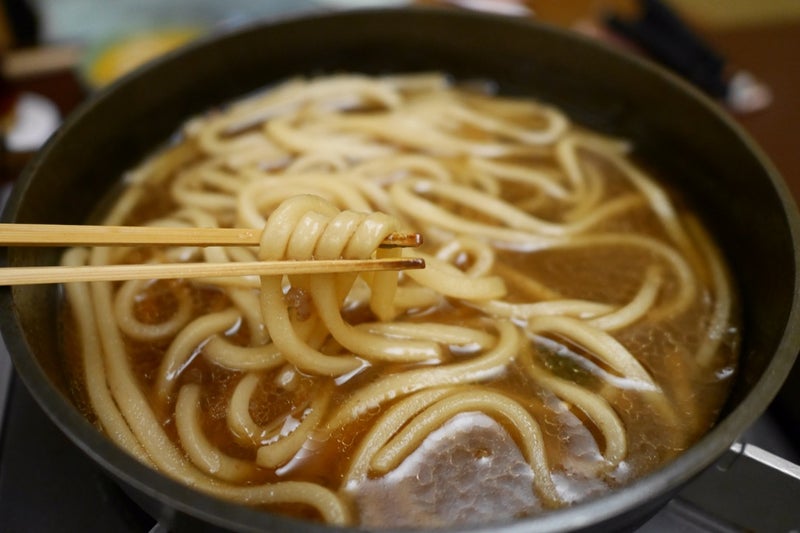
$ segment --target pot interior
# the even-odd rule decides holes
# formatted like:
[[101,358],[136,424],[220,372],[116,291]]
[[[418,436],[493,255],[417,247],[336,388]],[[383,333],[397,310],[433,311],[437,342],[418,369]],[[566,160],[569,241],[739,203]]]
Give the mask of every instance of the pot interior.
[[[84,223],[128,169],[165,142],[188,117],[292,76],[342,72],[385,73],[439,70],[461,80],[492,80],[502,93],[532,96],[564,108],[575,121],[600,131],[634,140],[636,156],[663,176],[700,213],[720,245],[732,269],[743,305],[743,332],[740,370],[723,416],[724,422],[672,469],[650,492],[667,492],[707,465],[762,412],[778,389],[797,352],[797,215],[787,190],[769,164],[726,115],[690,87],[661,70],[578,37],[532,23],[460,12],[425,10],[347,12],[249,28],[194,45],[124,79],[99,94],[73,114],[23,174],[4,213],[3,222]],[[164,490],[179,500],[183,489],[161,478],[155,488],[135,479],[136,462],[126,462],[73,410],[59,360],[58,317],[59,290],[51,285],[2,289],[2,333],[21,376],[48,413],[81,447],[121,478],[160,498]],[[14,248],[5,251],[8,266],[57,264],[60,249]],[[617,503],[611,511],[620,513],[654,495],[645,493]],[[236,521],[240,511],[221,505],[221,518]],[[259,513],[242,512],[249,520]]]

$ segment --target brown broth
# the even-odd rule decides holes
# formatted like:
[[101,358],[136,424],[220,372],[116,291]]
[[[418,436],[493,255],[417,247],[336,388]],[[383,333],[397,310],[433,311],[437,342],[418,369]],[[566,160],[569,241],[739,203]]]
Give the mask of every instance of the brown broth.
[[[732,366],[736,339],[732,334],[718,358],[719,362],[704,373],[687,359],[699,336],[705,307],[697,304],[695,310],[669,326],[644,324],[626,329],[619,337],[638,356],[682,415],[677,426],[667,425],[641,401],[638,393],[619,392],[612,396],[628,433],[629,456],[617,469],[598,478],[574,473],[601,459],[602,437],[579,409],[571,408],[537,385],[518,368],[509,368],[503,378],[490,383],[535,412],[543,431],[547,451],[559,485],[567,492],[585,496],[620,485],[670,460],[712,426],[727,393],[728,380],[719,378]],[[430,469],[443,457],[461,456],[469,449],[470,437],[484,447],[491,442],[495,455],[517,449],[500,426],[489,424],[471,437],[463,427],[451,430],[459,439],[435,437],[428,453],[418,453],[411,459],[413,475],[395,476],[392,484],[374,479],[355,491],[355,500],[370,507],[365,518],[367,526],[386,526],[393,515],[403,525],[405,513],[411,510],[435,524],[440,520],[429,506],[440,507],[443,494],[455,484],[476,483],[462,477],[448,478],[441,487],[419,482],[420,472]],[[508,254],[506,260],[516,268],[536,272],[537,277],[568,294],[601,299],[626,301],[641,281],[618,275],[617,261],[608,260],[606,270],[589,269],[598,256],[627,263],[635,260],[612,250],[598,252],[582,261],[575,256],[564,262],[543,253],[539,259],[523,254]],[[259,468],[249,483],[273,482],[287,479],[310,480],[336,490],[355,446],[380,412],[376,411],[315,444],[314,453],[293,460],[278,473]],[[228,455],[247,460],[254,460],[254,449],[235,441],[225,423],[226,406],[241,373],[222,369],[197,356],[181,376],[178,382],[199,381],[206,385],[202,402],[204,432],[211,442]],[[265,425],[278,415],[293,413],[304,406],[315,386],[313,378],[300,376],[299,392],[269,388],[281,368],[262,376],[263,388],[254,396],[249,410],[257,423]],[[571,358],[558,357],[548,346],[532,342],[538,358],[553,372],[595,390],[603,390],[602,368],[590,354],[565,342],[573,354]],[[127,352],[144,390],[151,386],[154,372],[166,347],[127,340]],[[530,482],[531,473],[518,463],[516,456],[497,465],[513,464],[516,474],[507,480],[516,497],[527,503],[525,515],[543,508],[534,495],[520,496],[520,481]],[[332,402],[343,402],[358,385],[391,370],[377,364],[337,387]],[[208,310],[224,308],[225,296],[208,289],[193,289],[197,317]],[[424,320],[443,320],[457,325],[471,322],[474,310],[457,306],[424,316]],[[177,442],[171,415],[175,400],[173,396],[166,405],[153,404],[153,409],[162,414],[162,424]],[[153,285],[152,302],[169,301],[163,290],[187,290],[188,284],[159,282]],[[395,504],[398,495],[406,495],[413,489],[419,495],[406,502],[407,508],[387,515],[374,511]],[[466,505],[465,501],[451,501],[454,510],[445,513],[453,523],[475,519],[457,511]],[[80,398],[80,370],[74,362],[69,370],[74,377],[74,389]],[[146,321],[152,312],[147,298],[136,312]],[[590,291],[598,277],[612,281],[600,292]],[[308,517],[309,510],[294,504],[292,513]],[[241,329],[233,335],[245,344],[247,333]],[[553,265],[564,264],[579,265],[566,270]],[[433,489],[435,496],[433,500],[422,497]],[[69,361],[79,360],[69,348]],[[372,318],[363,312],[360,320]],[[466,463],[457,468],[473,469]],[[489,469],[496,477],[504,474]],[[586,279],[587,283],[568,283]]]
[[[543,338],[528,334],[525,354],[556,376],[570,380],[604,397],[614,408],[626,429],[628,452],[624,460],[612,470],[603,470],[604,436],[585,414],[544,388],[521,367],[526,360],[521,353],[501,375],[484,384],[491,390],[501,391],[531,412],[541,427],[546,452],[554,482],[569,504],[624,484],[659,467],[688,447],[713,425],[727,394],[736,361],[739,335],[736,306],[713,362],[703,369],[692,358],[701,345],[713,307],[709,287],[704,285],[688,310],[671,320],[643,319],[613,334],[645,367],[674,408],[674,419],[665,418],[646,393],[615,386],[615,374],[597,355],[557,335]],[[391,400],[327,436],[316,431],[294,459],[274,470],[257,466],[246,485],[291,480],[312,481],[337,492],[345,489],[364,526],[438,526],[492,521],[499,516],[527,516],[549,508],[531,488],[532,470],[521,455],[512,428],[479,413],[461,413],[434,433],[394,471],[380,478],[370,477],[354,487],[340,487],[356,448],[375,420],[393,404]],[[621,304],[630,301],[640,288],[647,265],[661,262],[666,276],[659,303],[673,293],[678,281],[664,261],[647,252],[612,245],[578,249],[558,249],[533,252],[498,250],[497,259],[505,268],[537,280],[562,297]],[[183,383],[202,383],[203,433],[214,446],[231,457],[254,462],[257,447],[230,433],[224,417],[234,388],[245,373],[210,364],[201,349],[181,373],[164,404],[151,394],[150,404],[171,439],[179,444],[173,416],[177,392]],[[388,373],[412,366],[373,363],[347,379],[335,380],[296,372],[290,389],[276,385],[285,365],[263,372],[248,410],[258,426],[280,428],[287,417],[298,423],[317,390],[332,387],[331,405],[343,404],[358,388]],[[144,323],[157,323],[175,312],[178,292],[190,292],[194,318],[227,307],[231,301],[221,290],[184,280],[152,283],[140,296],[133,312]],[[125,337],[125,351],[142,390],[149,391],[169,342],[145,343]],[[480,313],[470,306],[449,299],[440,306],[421,313],[411,310],[401,320],[475,326],[480,323]],[[659,220],[647,209],[634,209],[625,216],[612,217],[597,227],[596,231],[633,231],[664,240],[666,233]],[[71,327],[64,327],[65,362],[78,405],[94,420],[85,392],[79,345]],[[147,197],[164,199],[156,202],[142,201],[125,222],[139,223],[172,211],[170,181],[166,179],[149,186]],[[605,199],[630,194],[635,189],[605,163],[589,156],[583,164],[594,165],[609,178]],[[506,185],[499,197],[524,202],[538,194],[528,186]],[[557,202],[532,209],[538,217],[558,221],[568,207]],[[344,316],[352,325],[375,319],[365,307],[345,310]],[[276,509],[281,512],[316,520],[316,512],[303,505],[290,504]],[[245,323],[227,333],[232,343],[246,346],[250,336]],[[508,302],[524,302],[532,298],[510,278]],[[297,305],[300,320],[308,314],[306,296],[300,291],[286,295]],[[156,252],[133,249],[124,262],[139,263]],[[472,356],[453,348],[445,354],[444,363]],[[541,156],[509,158],[510,162],[547,163]],[[341,348],[335,342],[324,345],[326,353],[337,353]],[[464,159],[446,162],[452,169],[464,169]],[[471,257],[460,257],[458,265],[464,269],[473,263]],[[465,208],[460,213],[474,219],[484,216]],[[695,268],[695,274],[702,282],[709,274]],[[74,322],[65,304],[65,324]],[[471,130],[468,136],[480,137],[486,134]],[[432,250],[438,243],[428,242],[425,249]]]

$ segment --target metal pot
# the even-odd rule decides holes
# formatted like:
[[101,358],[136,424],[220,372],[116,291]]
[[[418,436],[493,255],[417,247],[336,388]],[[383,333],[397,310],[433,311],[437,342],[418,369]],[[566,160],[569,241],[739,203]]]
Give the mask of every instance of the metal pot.
[[[504,93],[531,95],[563,107],[578,123],[635,141],[637,157],[663,174],[700,212],[720,244],[734,272],[743,303],[743,339],[740,370],[728,402],[716,426],[704,438],[671,463],[631,485],[588,502],[537,517],[491,528],[506,532],[633,528],[650,516],[684,484],[712,463],[766,409],[788,372],[800,347],[798,280],[800,225],[790,193],[768,161],[722,110],[685,83],[660,68],[569,33],[531,22],[463,12],[422,9],[349,11],[253,26],[196,44],[127,77],[98,94],[74,113],[26,169],[4,211],[3,222],[80,224],[117,183],[123,171],[165,142],[185,118],[292,75],[342,71],[377,73],[442,69],[457,78],[493,79]],[[171,530],[217,528],[245,531],[328,531],[332,529],[258,511],[210,498],[149,469],[116,447],[83,418],[71,402],[59,362],[58,315],[59,290],[52,286],[30,286],[0,290],[0,328],[20,377],[57,426]],[[5,252],[5,263],[14,266],[54,264],[58,261],[59,250],[14,247]]]

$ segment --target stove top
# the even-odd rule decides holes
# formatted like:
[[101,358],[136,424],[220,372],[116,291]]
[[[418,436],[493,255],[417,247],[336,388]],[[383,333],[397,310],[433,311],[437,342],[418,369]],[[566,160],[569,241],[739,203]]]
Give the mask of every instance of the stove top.
[[[7,533],[46,533],[58,531],[80,531],[86,533],[154,533],[167,531],[139,507],[50,421],[14,373],[5,348],[0,342],[0,529]],[[769,411],[712,467],[688,486],[637,533],[685,532],[689,533],[741,531],[800,531],[800,466],[800,452],[784,435]]]

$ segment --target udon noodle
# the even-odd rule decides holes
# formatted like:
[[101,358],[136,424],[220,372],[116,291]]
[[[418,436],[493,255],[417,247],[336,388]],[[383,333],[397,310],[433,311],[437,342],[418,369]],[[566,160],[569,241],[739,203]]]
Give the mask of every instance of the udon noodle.
[[[648,473],[681,452],[714,423],[734,367],[738,337],[734,296],[721,255],[697,219],[631,158],[629,143],[577,127],[559,110],[533,100],[500,96],[453,84],[439,73],[384,77],[342,75],[287,82],[189,121],[171,144],[127,174],[124,191],[105,215],[104,223],[161,226],[264,228],[259,247],[72,248],[64,255],[64,264],[365,258],[407,255],[423,257],[428,267],[420,271],[139,281],[66,285],[66,340],[76,394],[88,416],[114,441],[144,463],[203,492],[229,500],[340,525],[434,526],[506,520],[574,504]],[[420,250],[380,248],[382,238],[394,231],[420,231],[427,242]]]

